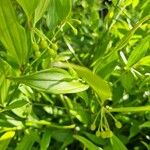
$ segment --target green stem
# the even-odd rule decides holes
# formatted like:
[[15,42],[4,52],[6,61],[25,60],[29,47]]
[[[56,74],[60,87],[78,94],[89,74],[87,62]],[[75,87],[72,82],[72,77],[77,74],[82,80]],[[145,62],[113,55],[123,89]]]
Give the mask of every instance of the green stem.
[[139,112],[146,111],[150,111],[150,106],[142,106],[138,107],[126,107],[114,108],[110,108],[109,111],[112,112]]

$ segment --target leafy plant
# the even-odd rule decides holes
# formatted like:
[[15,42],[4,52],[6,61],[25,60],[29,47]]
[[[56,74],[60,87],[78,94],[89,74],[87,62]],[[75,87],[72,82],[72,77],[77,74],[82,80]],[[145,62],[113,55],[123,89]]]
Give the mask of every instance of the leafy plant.
[[150,45],[149,26],[150,18],[149,11],[150,1],[128,0],[113,0],[109,1],[103,0],[44,0],[1,0],[0,9],[0,150],[25,149],[23,150],[71,149],[78,150],[82,149],[97,150],[95,149],[105,150],[150,149],[150,88]]

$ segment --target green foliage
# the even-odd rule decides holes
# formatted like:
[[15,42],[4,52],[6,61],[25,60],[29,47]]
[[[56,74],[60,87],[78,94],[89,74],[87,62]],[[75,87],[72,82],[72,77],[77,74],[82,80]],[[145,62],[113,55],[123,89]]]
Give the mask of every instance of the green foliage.
[[149,34],[150,24],[150,17],[149,12],[150,0],[145,1],[135,0],[114,0],[110,1],[102,0],[34,0],[1,0],[0,7],[0,150],[50,150],[76,150],[80,149],[99,150],[123,150],[132,149],[137,150],[150,149],[150,88],[150,38]]

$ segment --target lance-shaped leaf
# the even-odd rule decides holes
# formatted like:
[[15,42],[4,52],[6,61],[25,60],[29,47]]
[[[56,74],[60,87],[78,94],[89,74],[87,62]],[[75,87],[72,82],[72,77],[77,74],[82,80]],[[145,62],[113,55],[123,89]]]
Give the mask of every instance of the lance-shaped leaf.
[[106,81],[99,76],[97,75],[87,68],[75,65],[71,65],[71,67],[73,67],[80,77],[81,77],[95,90],[100,97],[102,101],[104,101],[110,98],[111,98],[112,95],[110,87]]
[[20,143],[17,145],[16,150],[20,150],[24,149],[27,150],[31,150],[32,147],[35,142],[39,140],[39,137],[37,132],[32,130],[30,130],[26,131],[26,132]]
[[128,60],[127,67],[130,67],[140,60],[145,54],[147,51],[147,50],[149,47],[150,36],[146,36],[140,43],[140,45],[139,43],[131,53]]
[[127,149],[123,143],[122,142],[117,136],[113,135],[111,139],[110,137],[110,140],[113,150],[127,150]]
[[52,30],[55,27],[62,21],[66,18],[67,18],[70,13],[72,5],[72,4],[71,0],[51,0],[50,3],[48,11],[47,19],[47,23],[48,27]]
[[39,0],[17,0],[17,1],[23,9],[25,12],[29,20],[30,18],[31,20],[31,17],[35,11],[36,8],[39,2]]
[[111,52],[109,54],[102,58],[101,57],[97,60],[96,61],[94,66],[94,70],[97,72],[103,73],[107,68],[108,70],[109,67],[110,71],[109,70],[107,71],[107,75],[111,73],[115,67],[117,65],[112,66],[112,64],[116,61],[118,57],[117,58],[117,53],[115,52],[117,52],[125,47],[128,43],[131,38],[138,28],[140,28],[142,24],[150,19],[150,15],[147,16],[142,19],[137,23],[135,25],[124,37],[120,40],[114,48],[112,48]]
[[10,61],[16,64],[21,65],[25,63],[26,62],[27,54],[27,43],[26,34],[24,28],[20,25],[18,24],[13,7],[10,0],[1,0],[0,7],[0,39],[3,44],[7,50],[8,57],[9,61]]
[[36,24],[40,19],[43,15],[44,13],[47,9],[51,0],[40,0],[38,5],[36,9],[35,10],[34,20],[34,24]]
[[74,93],[83,91],[87,89],[88,87],[89,86],[82,83],[76,79],[73,79],[71,75],[66,71],[61,69],[54,68],[50,68],[52,69],[49,69],[37,72],[26,76],[15,78],[10,78],[21,82],[31,87],[40,91],[44,91],[50,93],[60,94],[69,93]]
[[6,63],[8,62],[3,61],[5,60],[0,59],[0,104],[4,105],[6,99],[8,95],[8,91],[10,84],[10,82],[7,78],[6,80],[6,76],[8,76],[11,72],[11,67]]
[[90,70],[88,68],[72,64],[60,63],[57,63],[53,64],[54,66],[63,67],[73,68],[77,73],[79,76],[80,77],[84,79],[93,89],[99,96],[101,98],[102,102],[103,102],[108,99],[111,98],[112,94],[111,89],[108,83],[103,79],[99,76],[94,73]]
[[97,146],[87,139],[86,138],[79,135],[73,135],[74,138],[84,144],[85,146],[86,147],[90,150],[103,150],[101,148]]
[[9,131],[5,133],[0,137],[0,149],[2,150],[6,150],[12,138],[14,137],[15,133],[14,131]]

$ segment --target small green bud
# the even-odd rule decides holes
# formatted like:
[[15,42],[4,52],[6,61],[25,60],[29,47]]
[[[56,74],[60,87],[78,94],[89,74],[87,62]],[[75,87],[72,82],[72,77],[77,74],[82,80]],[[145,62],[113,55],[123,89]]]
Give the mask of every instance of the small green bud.
[[121,122],[120,121],[116,121],[115,124],[116,128],[120,129],[122,126]]
[[105,131],[106,133],[106,137],[109,138],[113,136],[113,132],[110,130]]
[[102,139],[103,138],[107,138],[107,132],[106,131],[102,131],[101,134]]
[[58,46],[55,42],[53,45],[52,43],[52,49],[56,50],[57,52],[58,48]]
[[48,52],[51,57],[56,57],[57,53],[54,49],[50,48],[49,47]]
[[38,58],[41,56],[41,52],[40,51],[36,51],[35,53],[35,57]]
[[96,129],[96,125],[93,123],[91,126],[91,130],[94,131]]
[[32,43],[32,48],[35,52],[39,51],[39,45],[36,43]]
[[99,137],[101,136],[101,133],[98,129],[96,132],[96,136]]
[[48,48],[48,44],[46,40],[45,39],[41,39],[40,44],[41,49],[45,49]]

